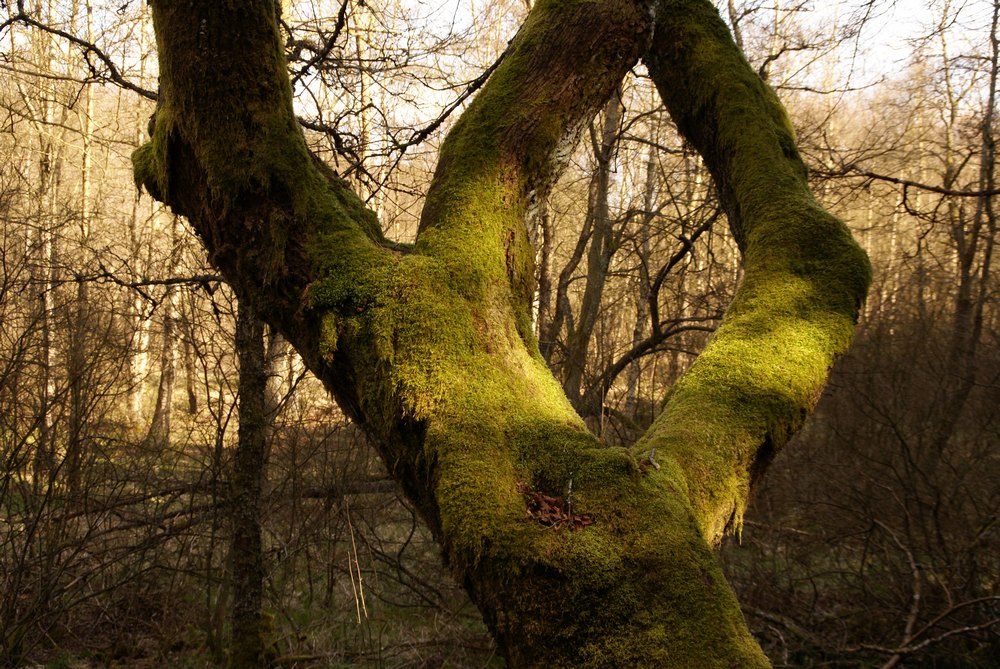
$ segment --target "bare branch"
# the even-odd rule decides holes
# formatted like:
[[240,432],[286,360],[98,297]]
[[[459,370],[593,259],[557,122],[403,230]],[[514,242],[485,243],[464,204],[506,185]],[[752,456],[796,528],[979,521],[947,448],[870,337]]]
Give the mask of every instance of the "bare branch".
[[952,197],[989,197],[1000,195],[1000,188],[973,190],[956,189],[933,185],[883,174],[872,171],[853,164],[848,164],[838,170],[831,171],[813,170],[812,173],[820,176],[829,177],[857,176],[872,180],[881,181],[898,185],[902,185],[904,189],[913,188]]
[[[83,56],[90,70],[92,81],[110,81],[147,99],[156,101],[158,94],[132,82],[124,76],[111,58],[98,46],[71,33],[48,25],[34,18],[25,10],[23,0],[18,0],[17,4],[18,12],[0,24],[0,32],[11,25],[19,23],[62,38],[79,47],[83,50]],[[102,74],[90,59],[91,55],[95,56],[106,68],[108,74]]]

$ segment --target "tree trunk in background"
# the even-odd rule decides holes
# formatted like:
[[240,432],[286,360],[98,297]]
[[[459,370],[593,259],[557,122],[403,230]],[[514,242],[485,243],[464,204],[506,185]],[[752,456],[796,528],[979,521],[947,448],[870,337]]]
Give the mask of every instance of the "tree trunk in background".
[[172,317],[168,305],[173,289],[168,289],[167,296],[165,300],[161,331],[162,338],[159,361],[159,368],[160,372],[154,411],[147,435],[146,441],[148,445],[157,450],[169,448],[170,441],[173,395],[176,380],[175,359],[175,336],[174,329],[175,323]]
[[[37,165],[34,175],[35,191],[30,215],[34,232],[33,246],[32,281],[37,288],[37,317],[39,325],[39,351],[34,363],[38,366],[38,429],[33,460],[33,480],[37,491],[46,484],[56,465],[56,385],[54,371],[57,365],[57,348],[54,340],[55,292],[59,278],[57,232],[60,225],[56,216],[66,130],[64,109],[62,118],[57,116],[57,105],[54,100],[44,99],[34,105],[35,98],[18,85],[18,91],[31,114],[30,122],[40,143],[35,150]],[[52,39],[49,35],[30,33],[33,54],[44,71],[59,72],[59,62],[54,52]],[[53,8],[50,2],[45,7],[46,20],[52,20]],[[12,14],[15,8],[12,4],[9,9]]]
[[592,220],[592,231],[587,258],[586,284],[574,327],[569,330],[566,356],[563,362],[565,373],[563,388],[576,410],[586,417],[599,415],[604,397],[599,398],[599,406],[581,406],[581,388],[587,364],[589,348],[600,311],[601,303],[611,257],[614,252],[612,240],[614,230],[609,213],[609,194],[617,144],[619,126],[624,109],[621,100],[619,87],[605,105],[599,141],[595,141],[593,146],[596,170],[592,182],[593,193],[591,199],[592,207],[587,216]]
[[78,280],[76,284],[76,292],[73,309],[73,323],[71,327],[68,356],[67,377],[69,400],[68,430],[65,457],[62,467],[69,495],[74,497],[80,490],[82,460],[85,456],[85,422],[87,414],[87,396],[88,338],[90,334],[86,327],[89,317],[88,291],[86,282]]
[[[68,434],[64,467],[69,494],[74,497],[80,488],[82,463],[86,455],[86,421],[89,414],[88,377],[90,351],[89,340],[93,336],[90,310],[88,282],[77,278],[68,355],[67,379],[70,400],[68,424]],[[80,185],[79,242],[81,247],[87,248],[91,233],[92,200],[93,124],[94,101],[91,89],[88,85],[82,92],[85,102],[80,119],[82,146]],[[84,2],[85,35],[88,42],[93,40],[92,9],[90,3]],[[76,21],[76,6],[74,2],[72,21]]]
[[[976,381],[976,358],[982,335],[984,306],[989,297],[989,283],[996,232],[996,214],[992,194],[977,198],[964,253],[960,259],[960,286],[955,312],[955,342],[953,348],[957,371],[963,378],[960,394],[966,399]],[[998,74],[1000,67],[1000,45],[998,33],[998,15],[1000,4],[994,1],[992,9],[987,97],[980,126],[979,171],[977,182],[978,191],[992,192],[995,188],[996,141],[993,137]]]
[[[533,257],[523,222],[526,208],[554,182],[556,150],[598,111],[650,44],[650,6],[628,0],[536,2],[504,60],[449,133],[427,196],[416,245],[400,255],[346,184],[310,156],[296,122],[273,0],[186,3],[152,0],[160,54],[161,92],[153,139],[132,156],[138,181],[194,224],[214,264],[299,351],[304,361],[371,436],[393,476],[424,517],[452,569],[466,585],[511,667],[766,667],[769,663],[753,640],[710,548],[727,526],[738,525],[752,481],[812,408],[836,354],[846,349],[868,280],[867,260],[841,224],[812,201],[784,111],[738,53],[717,13],[708,1],[660,2],[649,64],[679,126],[694,139],[714,172],[747,262],[746,282],[711,344],[672,393],[664,413],[636,451],[603,447],[584,425],[539,357],[532,329]],[[554,527],[531,510],[535,496],[567,497]],[[660,469],[643,467],[650,444],[657,448]]]
[[[130,381],[128,400],[128,417],[131,425],[138,428],[142,423],[144,387],[149,368],[149,323],[144,312],[146,304],[143,296],[136,293],[129,293],[126,297],[127,301],[126,308],[129,319],[131,336],[129,365]],[[131,264],[129,280],[138,280],[141,275],[140,270],[136,265],[140,264],[142,243],[139,238],[139,230],[141,225],[140,202],[137,197],[133,204],[128,229]]]
[[[642,341],[646,323],[649,316],[649,304],[651,281],[649,270],[651,259],[651,224],[654,217],[653,211],[656,186],[656,161],[652,153],[647,160],[643,202],[644,212],[641,220],[639,248],[640,279],[636,291],[636,314],[632,336],[632,348],[637,347]],[[642,370],[641,359],[637,359],[629,365],[627,373],[625,412],[628,417],[636,416],[639,391],[639,383]]]
[[[159,363],[160,374],[154,411],[146,440],[149,445],[157,449],[164,449],[170,446],[174,391],[176,384],[176,372],[177,326],[178,318],[176,288],[168,285],[160,305],[162,325],[161,334],[162,338]],[[177,216],[172,216],[169,223],[171,252],[167,275],[172,277],[176,274],[180,258],[180,226]]]
[[197,415],[199,407],[196,384],[196,368],[194,347],[191,340],[193,331],[193,325],[185,309],[181,317],[182,334],[181,338],[185,375],[185,388],[187,400],[187,412],[191,415]]
[[727,0],[728,15],[732,29],[734,41],[741,51],[743,51],[744,47],[741,28],[740,27],[740,16],[736,9],[734,0]]
[[[950,198],[945,209],[952,238],[955,244],[958,280],[950,345],[947,362],[947,375],[942,384],[941,419],[930,442],[929,458],[935,463],[953,435],[971,394],[977,383],[977,359],[982,337],[984,307],[991,297],[990,280],[993,251],[997,229],[993,195],[985,195],[976,199],[974,211],[969,216],[965,203],[958,198]],[[994,1],[991,15],[988,87],[980,128],[979,167],[976,183],[978,191],[991,191],[995,189],[995,141],[993,137],[998,73],[1000,69],[1000,44],[998,40],[998,3]],[[953,144],[955,137],[961,130],[959,123],[960,107],[968,103],[954,90],[950,62],[945,56],[945,81],[950,115],[946,129],[946,157],[943,183],[946,188],[953,188],[967,159]],[[943,55],[949,53],[943,30],[940,38]],[[950,21],[946,8],[941,20],[942,27]]]
[[[53,430],[52,402],[55,391],[52,374],[54,353],[52,337],[53,297],[56,275],[54,239],[41,206],[39,207],[35,241],[37,258],[32,264],[32,281],[38,288],[36,317],[39,324],[39,351],[36,362],[39,369],[37,389],[38,395],[38,434],[33,465],[35,486],[41,486],[49,475],[55,463],[55,450]],[[52,186],[48,151],[43,151],[40,167],[39,190],[43,195],[46,189]],[[37,202],[47,202],[47,196],[40,196]]]
[[[131,342],[129,349],[130,386],[128,400],[128,419],[137,432],[143,422],[143,409],[146,379],[149,372],[149,355],[150,323],[145,311],[147,306],[144,296],[136,292],[128,294],[126,308],[130,324]],[[150,204],[137,198],[133,202],[128,220],[129,280],[138,280],[147,269],[149,264],[143,257],[143,241],[140,236],[143,223],[142,211]],[[144,23],[138,27],[138,48],[141,55],[138,65],[138,82],[142,87],[147,85],[147,64],[146,60],[148,24]],[[136,133],[134,139],[136,146],[141,145],[144,134],[145,117],[140,122],[136,122]],[[161,206],[154,202],[150,208],[149,214],[154,215],[155,208]],[[120,90],[119,95],[125,94]]]
[[232,511],[232,534],[230,550],[230,564],[233,596],[231,612],[231,641],[229,647],[229,666],[233,669],[255,669],[265,666],[262,605],[264,571],[261,530],[262,488],[264,481],[271,416],[266,398],[269,369],[265,355],[264,328],[250,302],[241,300],[236,325],[236,349],[239,366],[239,382],[238,409],[239,425],[238,442],[234,457],[230,502]]
[[537,311],[535,317],[535,332],[539,340],[539,349],[544,349],[548,344],[542,340],[547,336],[551,326],[553,305],[552,304],[552,274],[554,243],[554,232],[552,225],[547,201],[539,204],[539,211],[533,216],[537,230],[536,238],[540,238],[540,242],[538,258],[537,299]]

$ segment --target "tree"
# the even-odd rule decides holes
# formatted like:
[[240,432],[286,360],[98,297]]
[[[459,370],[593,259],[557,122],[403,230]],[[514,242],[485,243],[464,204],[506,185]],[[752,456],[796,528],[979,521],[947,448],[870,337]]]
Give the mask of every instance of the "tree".
[[229,664],[233,669],[260,666],[264,659],[265,645],[261,607],[265,575],[261,531],[262,490],[265,476],[269,426],[274,412],[267,407],[267,379],[270,370],[265,350],[263,325],[250,308],[245,305],[240,308],[237,319],[235,344],[239,358],[239,440],[234,457],[232,484],[232,523],[230,557],[234,595],[231,617],[231,638]]
[[[500,65],[448,135],[425,203],[416,244],[406,247],[385,238],[375,218],[337,175],[309,155],[291,108],[291,93],[273,0],[190,3],[153,0],[161,86],[152,139],[132,155],[137,182],[192,222],[214,262],[244,299],[293,344],[311,369],[375,441],[387,467],[423,516],[513,666],[767,667],[710,548],[726,531],[738,528],[752,485],[812,407],[836,355],[847,347],[869,280],[868,260],[842,224],[815,204],[784,109],[747,64],[709,1],[685,0],[536,3]],[[564,146],[604,103],[641,56],[678,127],[707,161],[745,261],[745,279],[713,341],[671,391],[660,417],[634,449],[606,448],[587,431],[539,357],[531,323],[533,259],[522,216],[550,187]]]
[[937,3],[909,63],[891,86],[854,97],[846,106],[840,97],[814,111],[828,117],[812,163],[832,166],[823,187],[827,200],[864,229],[879,281],[868,296],[865,318],[850,354],[831,377],[830,389],[797,445],[771,471],[758,493],[740,549],[724,553],[723,561],[754,630],[771,657],[795,667],[822,660],[828,665],[993,667],[1000,656],[1000,586],[990,575],[998,571],[1000,548],[995,512],[1000,494],[997,449],[996,380],[1000,362],[994,301],[977,298],[997,292],[990,261],[996,228],[989,223],[997,191],[992,185],[997,52],[997,2],[986,0],[971,4]]

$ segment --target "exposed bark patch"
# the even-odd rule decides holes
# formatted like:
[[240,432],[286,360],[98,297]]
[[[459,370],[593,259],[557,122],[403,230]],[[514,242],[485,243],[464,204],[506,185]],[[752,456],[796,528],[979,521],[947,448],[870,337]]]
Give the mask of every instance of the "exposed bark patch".
[[531,489],[525,482],[517,481],[517,490],[525,497],[526,505],[526,515],[540,524],[557,529],[579,530],[596,523],[591,516],[575,513],[572,508],[572,503],[569,499],[557,496],[553,497]]

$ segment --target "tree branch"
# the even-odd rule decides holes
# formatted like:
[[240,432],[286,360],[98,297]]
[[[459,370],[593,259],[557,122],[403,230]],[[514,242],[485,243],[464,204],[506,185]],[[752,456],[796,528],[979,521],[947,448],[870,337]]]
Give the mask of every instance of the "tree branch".
[[835,171],[812,170],[814,174],[825,177],[858,176],[871,180],[875,180],[904,186],[904,188],[913,188],[952,197],[968,197],[979,198],[1000,195],[1000,188],[971,190],[965,189],[957,189],[941,186],[937,186],[916,181],[892,176],[872,171],[853,164],[849,164]]
[[806,169],[796,148],[792,126],[778,99],[747,63],[709,0],[658,0],[653,44],[645,60],[650,74],[681,133],[700,152],[715,182],[732,231],[745,259],[744,280],[713,339],[684,376],[674,386],[662,413],[635,449],[640,453],[655,448],[660,455],[674,458],[685,475],[685,483],[706,540],[717,542],[725,531],[739,528],[750,490],[777,451],[801,425],[819,397],[834,359],[849,346],[860,305],[866,294],[871,272],[867,258],[842,223],[821,209],[809,191]]
[[[95,44],[66,31],[52,27],[32,17],[30,13],[25,10],[24,0],[17,0],[17,7],[18,11],[0,25],[0,34],[6,28],[16,23],[22,24],[59,37],[81,48],[90,70],[92,78],[96,81],[110,81],[149,100],[156,100],[158,96],[155,92],[148,90],[124,77],[112,59],[99,47]],[[94,54],[107,70],[108,75],[102,75],[90,60],[89,56]]]

